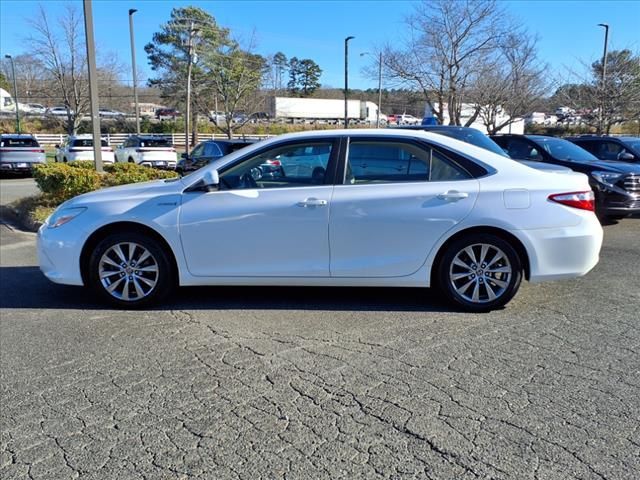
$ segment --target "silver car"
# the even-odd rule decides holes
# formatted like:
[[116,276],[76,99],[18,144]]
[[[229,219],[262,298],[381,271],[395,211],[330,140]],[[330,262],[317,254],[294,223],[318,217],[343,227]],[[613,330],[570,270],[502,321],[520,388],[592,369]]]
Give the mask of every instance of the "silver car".
[[30,173],[34,165],[46,162],[45,150],[39,144],[37,140],[33,135],[23,134],[2,134],[0,137],[0,171],[10,173]]

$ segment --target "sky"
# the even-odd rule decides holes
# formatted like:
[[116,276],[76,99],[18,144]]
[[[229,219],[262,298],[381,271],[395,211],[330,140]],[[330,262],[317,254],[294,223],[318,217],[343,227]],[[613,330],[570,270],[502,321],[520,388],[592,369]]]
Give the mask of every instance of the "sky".
[[[322,68],[321,84],[340,88],[344,83],[344,37],[354,36],[349,45],[349,88],[377,88],[377,79],[366,76],[364,69],[375,60],[361,53],[374,51],[377,46],[400,40],[406,31],[405,19],[412,12],[415,2],[399,0],[357,1],[329,1],[307,0],[288,1],[160,0],[93,0],[94,26],[98,55],[114,54],[129,70],[131,58],[128,23],[128,9],[134,8],[139,11],[134,15],[137,67],[148,75],[152,73],[147,63],[144,48],[160,25],[168,20],[172,8],[191,5],[200,7],[212,14],[220,25],[231,29],[233,35],[245,40],[255,35],[258,53],[269,56],[281,50],[288,57],[311,58]],[[640,52],[640,0],[624,1],[505,0],[500,3],[538,37],[540,58],[549,66],[550,75],[568,75],[568,71],[580,69],[583,62],[590,62],[602,57],[603,29],[597,23],[610,24],[609,49],[629,48]],[[51,22],[63,14],[66,5],[74,4],[82,10],[82,1],[40,0],[0,0],[0,55],[29,53],[28,38],[30,33],[28,21],[42,4]],[[132,77],[125,74],[123,80]]]

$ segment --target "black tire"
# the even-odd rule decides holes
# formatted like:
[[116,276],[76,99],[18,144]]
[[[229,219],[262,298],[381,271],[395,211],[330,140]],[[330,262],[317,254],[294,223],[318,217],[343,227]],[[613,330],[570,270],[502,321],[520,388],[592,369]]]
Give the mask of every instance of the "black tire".
[[133,158],[131,157],[129,157],[128,162],[129,163],[135,163]]
[[[449,245],[438,263],[437,272],[438,287],[450,302],[459,307],[471,312],[486,312],[503,306],[511,300],[518,290],[523,276],[523,263],[517,252],[510,243],[499,237],[491,234],[472,234],[458,239]],[[467,268],[462,268],[459,263],[453,263],[456,258],[463,263],[471,265]],[[487,246],[484,259],[480,258],[483,251],[482,245]],[[475,259],[464,251],[470,247]],[[499,253],[503,254],[497,261],[494,257]],[[500,268],[503,272],[493,272]],[[476,295],[477,287],[477,300],[472,300]],[[490,292],[496,297],[491,298]],[[481,259],[486,263],[480,263]]]
[[[99,242],[92,252],[88,265],[88,272],[86,276],[89,286],[97,295],[103,301],[119,308],[136,309],[147,307],[159,303],[168,297],[176,285],[176,273],[172,261],[165,251],[166,247],[153,237],[136,232],[128,233],[112,233]],[[152,277],[156,282],[154,287],[144,296],[138,299],[130,300],[118,298],[107,291],[107,287],[100,278],[100,263],[103,256],[113,247],[123,243],[131,243],[136,244],[149,252],[157,267],[157,277]],[[116,283],[119,278],[117,274],[111,285]],[[135,292],[135,288],[130,288],[128,292]],[[138,283],[145,288],[149,286]]]
[[67,163],[67,159],[65,156],[63,159],[64,164],[65,163]]

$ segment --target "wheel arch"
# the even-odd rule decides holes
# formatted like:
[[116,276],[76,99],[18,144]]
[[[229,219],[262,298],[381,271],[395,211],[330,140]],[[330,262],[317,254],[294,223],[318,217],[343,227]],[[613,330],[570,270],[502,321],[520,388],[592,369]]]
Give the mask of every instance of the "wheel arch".
[[133,232],[144,234],[150,236],[160,243],[167,253],[168,252],[175,280],[178,281],[179,271],[175,254],[169,243],[159,232],[148,226],[140,223],[128,221],[121,221],[105,225],[99,228],[90,235],[85,242],[82,248],[80,258],[80,270],[84,286],[88,284],[89,263],[93,249],[105,238],[109,235],[114,233]]
[[454,242],[463,237],[472,234],[492,234],[508,242],[516,251],[521,261],[524,271],[525,277],[528,281],[530,277],[530,261],[528,253],[524,245],[516,236],[505,230],[497,227],[485,226],[477,226],[458,231],[450,237],[440,246],[432,264],[430,275],[431,286],[437,284],[437,277],[440,263],[449,246]]

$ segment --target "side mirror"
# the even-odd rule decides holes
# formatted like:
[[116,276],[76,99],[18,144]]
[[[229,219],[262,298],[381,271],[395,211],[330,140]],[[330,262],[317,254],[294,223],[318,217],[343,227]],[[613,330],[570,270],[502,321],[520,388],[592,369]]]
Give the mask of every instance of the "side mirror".
[[210,170],[206,171],[204,175],[202,180],[204,184],[204,188],[208,191],[213,191],[218,190],[220,182],[219,175],[218,171],[214,169],[215,170]]
[[185,152],[184,151],[181,155],[181,158],[187,160],[188,158],[188,154]]
[[620,152],[622,153],[618,154],[617,159],[621,161],[633,161],[635,157],[634,156],[634,155],[628,152]]
[[60,144],[56,144],[53,146],[57,149],[59,149],[60,148]]

